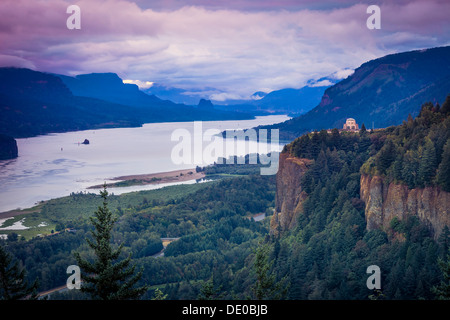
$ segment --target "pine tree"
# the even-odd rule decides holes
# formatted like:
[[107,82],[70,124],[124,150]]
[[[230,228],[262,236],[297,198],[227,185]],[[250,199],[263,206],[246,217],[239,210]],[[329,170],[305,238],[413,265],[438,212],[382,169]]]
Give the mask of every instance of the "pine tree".
[[419,168],[418,173],[419,183],[421,187],[426,186],[431,184],[432,180],[435,175],[437,166],[436,161],[437,163],[436,156],[436,151],[434,146],[431,140],[427,138],[424,147],[422,156],[420,160]]
[[103,190],[99,192],[103,200],[103,206],[99,206],[95,213],[95,217],[90,217],[91,222],[96,229],[92,233],[94,240],[86,239],[89,247],[93,249],[96,257],[96,261],[92,262],[82,258],[79,253],[75,253],[75,257],[82,271],[82,277],[83,283],[81,290],[90,294],[93,299],[106,300],[118,300],[137,299],[148,290],[148,286],[144,286],[136,288],[134,286],[138,282],[142,275],[142,271],[135,274],[135,265],[130,265],[131,259],[131,255],[125,259],[119,260],[123,245],[121,245],[115,250],[111,245],[111,231],[116,221],[108,207],[107,198],[108,194],[105,183]]
[[36,279],[33,284],[29,287],[26,277],[26,272],[24,268],[20,269],[18,261],[13,262],[12,257],[1,244],[0,247],[0,300],[18,300],[27,299],[34,300],[38,298],[37,290],[38,286],[38,282]]
[[405,154],[403,161],[402,175],[403,181],[405,181],[410,189],[412,189],[416,187],[418,178],[417,177],[417,173],[419,165],[417,153],[415,150],[408,150]]
[[440,109],[440,113],[441,112],[444,114],[450,113],[450,96],[449,94],[446,98],[446,99],[442,105]]
[[[275,281],[276,279],[275,274],[270,274],[270,270],[273,264],[268,261],[270,246],[267,244],[262,244],[261,242],[256,250],[254,265],[254,271],[256,275],[256,281],[252,289],[255,299],[259,300],[268,299],[279,299],[287,293],[288,286],[286,286],[287,278],[283,278],[280,282],[276,283]],[[283,290],[282,288],[283,284],[285,286]]]
[[446,143],[443,149],[442,158],[441,162],[438,168],[437,180],[438,184],[442,187],[442,189],[448,192],[450,192],[450,138]]
[[441,300],[450,300],[450,249],[447,254],[447,261],[442,260],[444,259],[439,258],[438,261],[439,266],[443,274],[443,278],[444,278],[439,285],[432,288],[433,293],[435,293],[438,299]]
[[159,288],[156,288],[154,293],[154,297],[150,300],[165,300],[167,298],[168,294],[164,294]]
[[360,135],[362,135],[366,133],[367,131],[364,123],[363,123],[360,130]]
[[383,147],[381,149],[378,155],[378,157],[376,161],[377,166],[381,173],[385,173],[392,163],[396,158],[397,153],[396,152],[396,148],[393,142],[389,139],[385,142],[385,143]]
[[208,281],[204,282],[201,288],[200,287],[200,292],[198,296],[198,300],[213,300],[217,299],[221,296],[220,293],[222,289],[222,285],[217,288],[215,288],[214,279],[213,275]]

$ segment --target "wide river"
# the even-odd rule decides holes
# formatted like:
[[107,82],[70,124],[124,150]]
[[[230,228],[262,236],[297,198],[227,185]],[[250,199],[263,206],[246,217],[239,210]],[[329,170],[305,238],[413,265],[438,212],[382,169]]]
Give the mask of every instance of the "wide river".
[[[199,158],[204,160],[201,165],[212,163],[201,156],[210,143],[204,141],[199,148],[198,134],[203,140],[208,129],[224,130],[229,129],[245,129],[263,125],[278,123],[290,119],[286,115],[257,117],[253,120],[227,121],[205,121],[200,123],[188,122],[155,123],[147,124],[137,128],[122,128],[91,130],[52,134],[17,140],[19,151],[19,157],[12,160],[0,161],[0,212],[21,208],[28,208],[40,201],[68,195],[72,192],[86,191],[87,187],[108,182],[112,178],[125,175],[144,174],[194,168]],[[174,150],[191,139],[193,162],[177,164],[177,159],[173,159]],[[109,189],[114,194],[155,188],[165,186],[163,184]],[[254,149],[247,149],[244,145],[238,146],[232,150],[227,149],[217,156],[243,155]],[[281,151],[282,144],[268,144],[260,140],[254,144],[258,150]],[[178,140],[173,141],[172,135],[182,129],[185,135]],[[91,143],[87,145],[82,144],[86,138]],[[184,183],[194,183],[194,181]]]

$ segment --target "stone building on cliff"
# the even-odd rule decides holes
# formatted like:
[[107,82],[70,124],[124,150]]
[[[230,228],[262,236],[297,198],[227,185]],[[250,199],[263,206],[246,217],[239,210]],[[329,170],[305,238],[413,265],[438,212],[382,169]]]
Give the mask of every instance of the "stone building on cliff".
[[346,118],[346,122],[343,126],[343,130],[348,131],[359,131],[359,127],[354,118],[348,118],[347,120]]

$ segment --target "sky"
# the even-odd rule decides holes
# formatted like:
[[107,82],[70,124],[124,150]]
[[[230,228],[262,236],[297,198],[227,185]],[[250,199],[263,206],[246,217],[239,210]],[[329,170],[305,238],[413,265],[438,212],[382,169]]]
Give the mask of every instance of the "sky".
[[[122,79],[146,88],[155,83],[206,95],[213,99],[247,99],[256,91],[268,92],[284,88],[301,88],[310,81],[326,77],[343,79],[362,63],[388,54],[432,47],[450,45],[450,0],[348,1],[274,0],[156,0],[152,1],[138,0],[0,0],[0,67],[7,66],[23,67],[41,71],[70,75],[98,72],[116,72]],[[366,12],[369,5],[378,5],[381,12],[381,29],[369,29],[365,23],[371,15]],[[67,29],[66,22],[70,15],[66,11],[69,5],[78,5],[81,12],[80,29]]]

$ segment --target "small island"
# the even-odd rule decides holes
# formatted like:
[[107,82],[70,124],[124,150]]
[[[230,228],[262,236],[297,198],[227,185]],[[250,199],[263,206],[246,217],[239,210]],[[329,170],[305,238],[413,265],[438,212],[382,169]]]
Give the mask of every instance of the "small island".
[[18,157],[18,149],[16,140],[12,137],[7,135],[1,134],[0,135],[0,160],[4,160],[13,159]]

